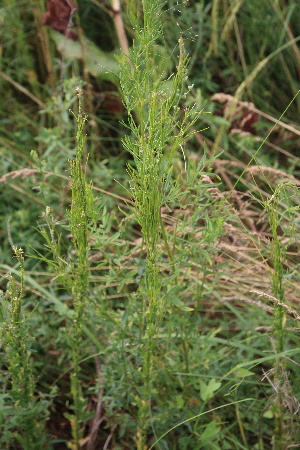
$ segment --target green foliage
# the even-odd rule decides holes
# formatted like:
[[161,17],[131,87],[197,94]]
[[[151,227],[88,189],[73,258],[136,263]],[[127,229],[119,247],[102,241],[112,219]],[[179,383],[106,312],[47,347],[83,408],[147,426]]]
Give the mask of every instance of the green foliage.
[[[74,19],[77,42],[41,24],[44,4],[26,1],[12,5],[6,0],[0,10],[2,100],[0,110],[1,194],[0,262],[1,304],[1,352],[0,439],[2,449],[64,448],[167,449],[279,449],[299,443],[299,347],[298,342],[299,254],[298,181],[299,159],[296,154],[298,109],[297,86],[297,2],[192,1],[188,2],[149,0],[121,2],[121,14],[111,11],[104,2],[80,0]],[[261,109],[263,116],[254,118],[250,131],[245,130],[245,115]],[[270,128],[281,111],[285,111],[271,134]],[[16,265],[11,257],[15,249]]]
[[[158,392],[158,388],[154,388],[156,375],[154,371],[160,349],[159,327],[163,326],[165,314],[171,305],[182,311],[189,312],[193,310],[184,303],[183,293],[179,286],[180,269],[187,254],[176,249],[175,239],[167,235],[161,212],[162,207],[179,207],[181,197],[185,197],[187,207],[189,203],[187,198],[189,193],[188,189],[183,190],[174,176],[173,162],[179,151],[183,151],[183,145],[187,138],[193,134],[190,130],[200,117],[200,113],[195,111],[192,107],[185,109],[183,117],[179,118],[180,102],[183,95],[187,76],[187,59],[182,39],[179,40],[179,57],[176,74],[170,77],[167,86],[162,73],[160,75],[153,67],[153,56],[156,52],[155,43],[162,33],[160,16],[161,1],[145,1],[143,5],[143,25],[133,18],[133,26],[138,36],[132,47],[128,59],[121,60],[120,82],[124,103],[129,115],[129,127],[132,133],[124,138],[123,144],[128,152],[133,156],[134,164],[129,166],[128,170],[131,180],[129,191],[133,200],[136,219],[141,228],[142,242],[145,246],[144,268],[141,278],[139,295],[142,307],[140,314],[144,317],[140,339],[144,343],[142,348],[141,387],[139,397],[136,397],[139,413],[139,428],[137,432],[137,448],[144,449],[146,434],[150,424],[149,419],[151,412],[152,392]],[[171,277],[162,275],[160,267],[163,259],[163,247],[168,257],[168,263],[172,269]],[[199,164],[196,178],[189,167],[186,177],[194,177],[194,188],[201,185],[203,174]],[[172,332],[173,324],[168,326],[168,336]],[[191,218],[190,227],[197,222]],[[200,208],[204,207],[197,197]],[[186,324],[179,325],[185,328]]]
[[[274,350],[278,356],[286,349],[286,325],[287,315],[286,313],[289,309],[286,304],[284,278],[284,262],[286,258],[286,250],[289,243],[288,241],[283,244],[284,232],[282,237],[278,237],[278,229],[281,224],[282,231],[287,225],[283,223],[287,220],[291,228],[288,233],[289,239],[293,239],[294,229],[294,222],[299,206],[293,206],[293,201],[295,197],[299,197],[299,189],[291,183],[282,183],[277,187],[272,196],[265,204],[265,209],[268,214],[272,233],[272,243],[271,256],[274,268],[272,276],[272,288],[275,299],[274,326]],[[285,407],[290,390],[289,381],[286,376],[286,364],[284,358],[277,356],[274,371],[274,379],[276,386],[276,404],[273,409],[275,416],[274,448],[279,449],[283,449],[289,440],[289,434],[287,429],[292,426],[291,417],[287,417],[285,413]],[[280,212],[280,203],[286,205]]]
[[83,38],[81,42],[70,40],[66,40],[59,32],[52,32],[52,37],[56,44],[58,49],[64,56],[68,60],[83,59],[87,70],[94,76],[102,79],[116,82],[116,73],[118,70],[118,65],[115,60],[114,52],[109,52],[111,53],[101,51],[98,47],[86,38]]
[[[50,400],[42,395],[38,397],[35,392],[36,380],[33,371],[33,360],[32,355],[33,349],[28,322],[28,318],[24,316],[23,310],[24,288],[24,253],[22,249],[15,247],[14,252],[20,266],[20,285],[19,290],[13,277],[9,276],[9,286],[5,294],[1,298],[1,308],[0,312],[2,330],[1,337],[5,354],[2,362],[3,366],[1,370],[1,382],[5,390],[1,395],[2,412],[0,425],[1,433],[0,442],[3,449],[9,448],[17,442],[21,443],[24,449],[41,449],[48,445],[49,437],[45,431],[45,423],[49,415]],[[52,389],[51,396],[56,394]]]

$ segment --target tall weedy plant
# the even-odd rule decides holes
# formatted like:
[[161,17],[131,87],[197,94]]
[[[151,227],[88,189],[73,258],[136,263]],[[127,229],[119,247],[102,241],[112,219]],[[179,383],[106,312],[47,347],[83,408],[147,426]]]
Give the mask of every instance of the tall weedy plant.
[[75,160],[71,161],[72,195],[71,207],[68,214],[68,218],[77,260],[72,266],[72,292],[74,311],[73,325],[70,332],[70,343],[72,354],[73,371],[71,375],[71,390],[74,401],[74,416],[71,420],[73,433],[74,444],[73,448],[77,450],[79,447],[79,440],[82,436],[80,425],[87,418],[85,413],[86,403],[82,395],[79,375],[80,371],[80,366],[79,364],[81,356],[79,351],[82,338],[82,326],[84,322],[84,315],[87,298],[88,280],[89,271],[88,254],[90,248],[89,239],[89,225],[94,214],[94,207],[93,209],[94,198],[92,193],[91,186],[87,184],[84,165],[87,162],[83,160],[85,139],[83,127],[87,117],[82,114],[81,105],[81,96],[82,92],[78,88],[79,109],[77,117],[77,150]]
[[296,195],[299,195],[299,189],[291,183],[281,183],[275,190],[271,198],[264,203],[265,209],[269,217],[269,222],[272,234],[271,253],[271,259],[274,267],[272,274],[272,289],[275,301],[274,310],[274,344],[276,356],[276,360],[274,368],[274,384],[276,391],[276,399],[274,407],[275,427],[273,439],[273,447],[277,450],[282,450],[293,441],[291,416],[288,412],[287,407],[293,408],[289,404],[291,400],[288,375],[286,371],[286,362],[285,357],[280,354],[286,350],[287,335],[286,328],[287,312],[291,312],[286,302],[284,280],[285,270],[284,266],[286,259],[286,250],[289,240],[284,243],[283,238],[277,234],[280,227],[285,236],[285,220],[288,219],[288,233],[290,237],[294,235],[295,214],[299,207],[291,206],[291,202]]
[[68,311],[69,329],[68,339],[71,350],[72,361],[71,378],[71,392],[73,399],[73,414],[65,414],[71,423],[73,441],[68,443],[69,447],[75,450],[79,449],[82,436],[82,423],[91,417],[86,411],[86,400],[83,396],[80,379],[80,366],[82,338],[87,302],[87,292],[89,284],[89,267],[88,256],[90,248],[90,242],[89,235],[95,215],[94,197],[91,186],[86,182],[84,151],[85,142],[84,127],[87,118],[82,112],[81,101],[82,91],[78,88],[77,92],[79,103],[78,113],[76,117],[77,123],[77,145],[76,158],[70,162],[71,170],[72,192],[71,207],[67,214],[68,223],[67,227],[70,229],[74,248],[75,258],[67,260],[61,251],[60,239],[56,237],[54,220],[51,215],[51,209],[47,207],[45,216],[50,233],[44,229],[40,230],[47,242],[47,246],[54,257],[52,261],[47,260],[54,270],[59,282],[71,295],[73,309]]
[[7,393],[0,395],[1,402],[0,425],[0,444],[2,449],[15,448],[16,441],[26,450],[40,450],[48,447],[49,441],[45,426],[49,413],[49,400],[42,396],[37,398],[35,394],[36,384],[32,363],[33,339],[30,335],[28,321],[23,309],[24,287],[24,251],[20,248],[13,248],[20,267],[20,283],[18,287],[15,279],[9,274],[9,284],[7,292],[0,299],[1,340],[5,355],[2,360],[1,377],[2,388]]
[[180,195],[180,189],[172,177],[174,156],[191,133],[190,128],[198,120],[200,113],[194,111],[193,107],[184,109],[183,117],[179,118],[179,104],[183,96],[187,75],[187,67],[188,59],[185,53],[183,41],[179,39],[179,51],[177,71],[166,80],[162,80],[162,74],[157,72],[157,41],[162,37],[163,29],[161,19],[164,2],[157,0],[142,0],[143,16],[141,21],[138,13],[129,15],[136,35],[128,57],[120,58],[120,82],[124,103],[128,112],[128,121],[131,134],[124,138],[123,145],[133,158],[133,163],[127,167],[130,178],[130,192],[134,203],[136,219],[141,227],[143,244],[141,250],[141,257],[144,257],[144,272],[139,292],[142,305],[141,346],[141,388],[137,400],[139,411],[139,429],[137,435],[137,449],[145,449],[146,433],[150,424],[149,420],[151,405],[151,391],[155,375],[154,371],[155,361],[155,337],[158,332],[158,328],[164,316],[165,277],[159,265],[165,250],[174,273],[174,262],[167,238],[161,213],[162,206],[167,205]]

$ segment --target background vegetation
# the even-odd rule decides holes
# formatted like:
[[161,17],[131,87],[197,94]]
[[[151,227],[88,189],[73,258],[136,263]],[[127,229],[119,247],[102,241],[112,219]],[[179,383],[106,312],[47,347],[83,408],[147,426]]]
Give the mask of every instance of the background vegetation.
[[300,8],[297,0],[222,0],[160,1],[36,0],[2,1],[0,9],[0,58],[1,243],[0,266],[1,298],[0,449],[211,449],[285,449],[299,446],[299,253],[299,160]]

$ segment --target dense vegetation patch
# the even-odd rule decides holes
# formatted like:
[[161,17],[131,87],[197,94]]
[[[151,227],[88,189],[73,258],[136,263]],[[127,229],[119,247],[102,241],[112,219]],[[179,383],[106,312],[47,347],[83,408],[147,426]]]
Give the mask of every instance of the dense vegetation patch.
[[1,63],[0,80],[2,96],[0,121],[1,177],[1,253],[0,258],[1,296],[0,449],[193,449],[285,449],[297,446],[300,439],[299,420],[299,212],[299,48],[300,11],[296,1],[239,1],[197,0],[180,3],[174,0],[79,1],[51,0],[45,2],[3,0],[0,9]]

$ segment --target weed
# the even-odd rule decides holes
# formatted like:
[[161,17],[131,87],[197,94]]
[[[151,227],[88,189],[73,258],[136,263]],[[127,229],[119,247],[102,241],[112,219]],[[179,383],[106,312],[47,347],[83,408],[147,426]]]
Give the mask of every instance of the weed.
[[[23,306],[25,292],[24,277],[24,251],[20,248],[13,248],[20,268],[20,287],[18,288],[15,280],[11,275],[7,276],[9,285],[7,291],[1,298],[1,314],[2,330],[1,337],[5,354],[2,361],[1,380],[4,386],[4,392],[1,396],[2,411],[1,418],[1,435],[0,440],[2,449],[8,449],[18,441],[26,449],[30,448],[40,450],[49,444],[49,437],[46,432],[45,423],[49,416],[50,399],[44,396],[38,397],[35,392],[37,380],[33,370],[33,347],[28,324],[28,318],[24,315]],[[51,396],[55,396],[55,390],[51,391]]]

